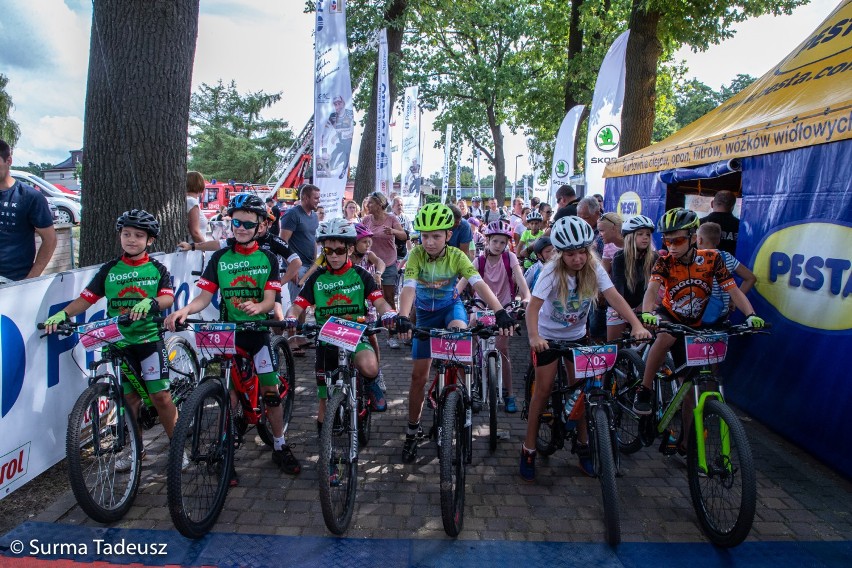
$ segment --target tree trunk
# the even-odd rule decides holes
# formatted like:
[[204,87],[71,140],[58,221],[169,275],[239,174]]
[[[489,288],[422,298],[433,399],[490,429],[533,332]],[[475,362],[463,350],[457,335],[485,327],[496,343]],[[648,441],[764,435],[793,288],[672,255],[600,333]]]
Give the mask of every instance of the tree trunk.
[[633,7],[629,23],[630,34],[626,54],[626,72],[619,157],[647,147],[652,139],[655,111],[657,65],[662,53],[662,45],[657,36],[661,13],[657,11],[646,11],[644,0],[633,0]]
[[[582,53],[583,45],[583,29],[580,20],[580,8],[585,0],[571,0],[571,18],[569,28],[569,35],[567,59],[570,61],[577,57]],[[568,79],[565,84],[565,89],[564,96],[565,106],[564,111],[567,112],[579,103],[573,79]]]
[[489,128],[492,134],[492,138],[494,143],[494,150],[493,163],[495,170],[494,185],[494,195],[498,202],[499,206],[503,206],[506,193],[506,165],[504,153],[504,142],[501,130],[500,125],[497,121],[493,103],[487,107],[487,116]]
[[[360,204],[366,196],[374,190],[376,181],[375,162],[377,95],[376,89],[378,74],[378,66],[373,72],[372,87],[372,92],[360,146],[355,179],[354,200]],[[398,93],[397,77],[399,66],[402,61],[402,46],[405,16],[408,5],[408,0],[394,0],[383,15],[387,26],[388,54],[388,77],[390,93],[389,100],[389,116],[392,115],[393,109]]]
[[161,224],[160,236],[152,249],[170,251],[187,235],[185,201],[188,122],[192,72],[198,28],[199,0],[98,0],[94,3],[85,116],[83,164],[87,186],[82,196],[84,215],[81,234],[81,265],[92,265],[116,256],[121,252],[115,230],[115,220],[125,209],[142,208],[156,216]]

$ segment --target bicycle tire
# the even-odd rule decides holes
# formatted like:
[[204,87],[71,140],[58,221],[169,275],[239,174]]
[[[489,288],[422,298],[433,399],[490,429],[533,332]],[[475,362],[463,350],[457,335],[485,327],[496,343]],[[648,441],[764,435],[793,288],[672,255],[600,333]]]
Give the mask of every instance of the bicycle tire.
[[359,376],[357,380],[359,391],[357,398],[359,406],[358,431],[359,445],[366,448],[371,438],[372,412],[372,406],[369,401],[368,397],[364,393],[363,378]]
[[[270,343],[273,352],[277,351],[279,383],[278,387],[283,417],[283,434],[287,433],[292,415],[294,405],[296,381],[292,353],[286,338],[282,336],[275,336]],[[273,448],[274,437],[267,420],[261,395],[258,400],[263,410],[256,427],[259,436],[265,445]]]
[[442,520],[445,531],[448,536],[457,537],[463,528],[464,512],[467,442],[465,434],[465,413],[464,403],[460,391],[454,390],[448,393],[441,407],[441,430],[439,434],[440,493]]
[[595,433],[594,441],[595,471],[601,485],[604,516],[605,536],[607,543],[614,547],[621,542],[620,521],[620,510],[619,497],[616,482],[616,469],[614,452],[607,414],[603,407],[598,406],[593,408],[591,419],[592,423],[590,431]]
[[524,421],[528,419],[535,378],[535,367],[530,363],[524,377],[524,402],[522,410],[521,417]]
[[[101,523],[111,523],[120,520],[134,503],[140,481],[140,468],[142,443],[141,434],[132,412],[125,412],[126,445],[122,453],[129,452],[131,463],[128,472],[116,471],[116,455],[113,447],[117,430],[116,400],[110,384],[97,383],[85,389],[76,402],[69,417],[68,428],[66,435],[66,451],[69,480],[74,495],[82,510],[92,519]],[[98,415],[99,451],[94,449],[94,415]],[[87,416],[91,417],[91,425],[87,425]]]
[[489,450],[493,453],[497,447],[497,385],[498,382],[496,357],[492,354],[487,359],[487,375],[489,403]]
[[[358,448],[351,431],[351,411],[349,397],[345,392],[339,391],[327,402],[327,413],[320,436],[320,449],[318,463],[318,477],[320,501],[324,520],[327,527],[333,534],[342,535],[347,529],[351,521],[354,509],[357,487]],[[336,473],[336,482],[331,480]],[[354,454],[356,459],[349,459]]]
[[[182,535],[194,539],[201,538],[213,528],[223,507],[229,488],[230,474],[233,464],[234,445],[229,395],[218,381],[210,380],[201,383],[186,402],[176,425],[169,449],[167,472],[167,498],[170,514],[175,526]],[[184,454],[189,458],[188,467],[183,467]]]
[[645,366],[640,355],[632,349],[619,349],[613,371],[616,381],[617,394],[615,404],[613,405],[616,436],[619,451],[626,455],[634,453],[642,447],[639,431],[639,417],[632,410],[634,388],[640,384],[644,373]]
[[196,354],[190,343],[182,337],[177,335],[171,335],[165,342],[166,351],[168,359],[170,392],[179,412],[182,405],[189,397],[200,381],[200,369]]
[[[705,475],[699,472],[695,423],[691,428],[687,458],[687,468],[691,499],[702,529],[713,544],[726,548],[737,546],[748,536],[753,523],[756,505],[756,484],[755,471],[751,449],[743,425],[729,406],[717,400],[708,400],[704,407],[704,437],[709,472]],[[729,456],[722,455],[722,427],[723,422],[727,428],[731,452]],[[730,505],[725,509],[722,501],[727,501]],[[730,492],[730,498],[724,498]]]

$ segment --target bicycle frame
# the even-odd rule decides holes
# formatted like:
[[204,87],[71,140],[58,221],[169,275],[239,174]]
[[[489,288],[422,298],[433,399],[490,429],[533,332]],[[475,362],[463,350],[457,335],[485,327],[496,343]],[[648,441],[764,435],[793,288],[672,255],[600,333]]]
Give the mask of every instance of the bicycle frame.
[[330,373],[332,375],[336,374],[337,378],[329,394],[329,399],[331,398],[331,394],[335,392],[343,391],[348,399],[350,407],[355,412],[349,412],[350,418],[350,453],[348,457],[352,461],[357,461],[359,449],[358,420],[360,413],[357,403],[357,397],[358,387],[357,382],[358,378],[357,373],[351,363],[351,359],[354,358],[354,354],[338,347],[338,368]]
[[[464,402],[465,412],[465,421],[464,426],[468,442],[465,460],[468,464],[472,462],[472,406],[470,397],[471,381],[471,366],[451,361],[435,360],[436,374],[436,380],[432,383],[437,386],[436,409],[434,414],[436,438],[437,443],[440,447],[440,437],[439,430],[442,419],[444,404],[449,393],[455,390],[460,391]],[[450,382],[446,382],[447,371],[453,369],[464,372],[464,383],[459,383],[456,373]]]

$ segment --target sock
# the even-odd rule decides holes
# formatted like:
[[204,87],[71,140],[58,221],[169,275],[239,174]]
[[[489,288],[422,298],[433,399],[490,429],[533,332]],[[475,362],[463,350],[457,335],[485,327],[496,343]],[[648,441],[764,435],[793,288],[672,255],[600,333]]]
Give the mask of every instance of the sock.
[[320,435],[322,430],[323,424],[324,423],[320,421],[316,421],[317,434]]
[[281,450],[283,446],[286,446],[286,440],[285,436],[281,436],[280,438],[278,437],[274,438],[274,450],[277,450],[275,451]]
[[533,449],[528,449],[523,443],[522,445],[522,449],[524,453],[529,454],[535,454],[537,450]]
[[415,423],[408,422],[407,432],[406,433],[407,437],[413,437],[417,435],[420,426],[419,422]]

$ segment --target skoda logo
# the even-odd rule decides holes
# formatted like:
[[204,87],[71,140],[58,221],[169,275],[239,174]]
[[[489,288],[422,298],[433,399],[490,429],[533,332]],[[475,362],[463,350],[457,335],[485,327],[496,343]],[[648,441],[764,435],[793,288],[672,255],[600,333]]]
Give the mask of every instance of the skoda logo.
[[569,165],[567,161],[561,159],[556,162],[555,168],[555,172],[558,178],[563,178],[569,175]]
[[618,148],[620,141],[620,132],[618,128],[610,124],[604,126],[599,129],[595,137],[595,146],[602,152],[612,152]]
[[5,416],[11,409],[15,403],[21,391],[24,381],[26,366],[26,352],[23,337],[14,322],[6,316],[0,315],[0,417]]

